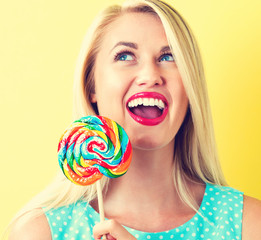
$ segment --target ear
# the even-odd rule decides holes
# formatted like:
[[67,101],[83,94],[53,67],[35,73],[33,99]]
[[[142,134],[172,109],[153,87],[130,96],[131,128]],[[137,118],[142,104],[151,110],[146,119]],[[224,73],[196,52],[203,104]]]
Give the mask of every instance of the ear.
[[90,99],[91,103],[97,103],[96,94],[95,93],[91,93],[90,95]]

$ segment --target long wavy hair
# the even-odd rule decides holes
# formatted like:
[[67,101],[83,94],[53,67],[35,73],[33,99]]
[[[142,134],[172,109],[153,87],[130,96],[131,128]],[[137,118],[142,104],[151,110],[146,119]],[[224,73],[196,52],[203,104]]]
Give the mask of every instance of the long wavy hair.
[[[111,23],[124,14],[132,12],[146,14],[152,14],[160,19],[164,27],[169,44],[179,71],[181,75],[184,87],[189,100],[189,105],[187,113],[183,122],[178,132],[175,136],[173,174],[173,180],[181,199],[193,209],[197,209],[197,205],[187,186],[187,179],[198,182],[206,182],[219,185],[227,185],[218,160],[211,114],[206,84],[202,62],[198,46],[194,36],[189,26],[179,13],[172,7],[166,3],[160,0],[126,0],[122,6],[115,5],[107,8],[97,17],[89,29],[83,42],[76,66],[74,85],[74,119],[89,115],[98,114],[98,110],[96,105],[91,103],[90,98],[91,93],[95,91],[94,80],[94,73],[96,56],[100,49],[104,34],[107,30]],[[90,201],[96,198],[96,184],[85,187],[77,186],[66,179],[60,171],[55,180],[42,192],[38,195],[21,210],[14,219],[31,210],[43,207],[50,209],[74,203],[80,199]],[[102,188],[105,194],[108,186],[109,179],[103,177],[101,181]]]

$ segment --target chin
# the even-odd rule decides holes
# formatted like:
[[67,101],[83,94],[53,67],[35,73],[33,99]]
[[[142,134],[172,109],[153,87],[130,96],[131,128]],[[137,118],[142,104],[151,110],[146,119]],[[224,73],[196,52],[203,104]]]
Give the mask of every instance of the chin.
[[165,147],[169,143],[166,143],[166,139],[164,140],[157,138],[151,138],[147,136],[146,137],[142,137],[136,138],[138,137],[131,138],[131,142],[133,149],[142,150],[146,151],[157,150]]

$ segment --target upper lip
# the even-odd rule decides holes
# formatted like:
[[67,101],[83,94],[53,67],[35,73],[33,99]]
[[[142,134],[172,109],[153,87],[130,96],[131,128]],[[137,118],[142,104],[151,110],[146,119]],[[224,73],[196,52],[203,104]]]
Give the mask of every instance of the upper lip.
[[166,98],[162,94],[155,92],[140,92],[131,96],[127,101],[126,106],[130,108],[138,105],[151,106],[157,106],[161,109],[163,109],[168,106],[168,102]]

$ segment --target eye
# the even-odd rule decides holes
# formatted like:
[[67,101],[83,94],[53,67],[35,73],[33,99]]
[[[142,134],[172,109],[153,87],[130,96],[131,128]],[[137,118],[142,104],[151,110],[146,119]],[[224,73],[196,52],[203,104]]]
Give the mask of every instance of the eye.
[[166,61],[173,62],[174,60],[174,58],[171,53],[165,53],[161,55],[159,59],[159,61]]
[[117,53],[114,58],[115,61],[133,61],[134,59],[134,54],[128,51],[124,51],[124,52]]

